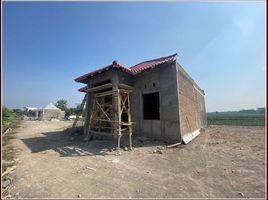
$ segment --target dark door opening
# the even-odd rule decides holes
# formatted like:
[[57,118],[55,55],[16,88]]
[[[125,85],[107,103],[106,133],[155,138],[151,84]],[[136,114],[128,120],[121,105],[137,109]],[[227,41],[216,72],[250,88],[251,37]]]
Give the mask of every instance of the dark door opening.
[[146,120],[160,120],[160,105],[159,96],[159,92],[155,92],[157,93],[143,94],[143,119]]

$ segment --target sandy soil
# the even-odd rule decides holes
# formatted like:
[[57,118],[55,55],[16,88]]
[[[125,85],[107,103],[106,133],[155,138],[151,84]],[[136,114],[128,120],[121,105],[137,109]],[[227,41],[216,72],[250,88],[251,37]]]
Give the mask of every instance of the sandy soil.
[[70,126],[71,122],[54,122],[24,121],[11,143],[16,148],[16,155],[19,160],[17,168],[13,173],[14,179],[10,194],[25,198],[74,197],[126,197],[204,197],[232,197],[241,198],[254,197],[265,198],[265,131],[263,127],[210,126],[194,140],[186,145],[181,145],[177,148],[161,150],[162,154],[153,152],[158,148],[165,147],[163,143],[150,141],[140,142],[138,138],[134,138],[134,152],[123,151],[119,157],[115,152],[108,150],[115,146],[115,141],[94,140],[88,144],[82,142],[81,136],[71,137],[63,131],[65,127]]

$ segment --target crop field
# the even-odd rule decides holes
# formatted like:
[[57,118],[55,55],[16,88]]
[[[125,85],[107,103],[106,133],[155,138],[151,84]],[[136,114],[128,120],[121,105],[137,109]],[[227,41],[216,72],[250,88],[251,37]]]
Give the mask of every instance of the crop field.
[[228,125],[247,126],[265,126],[265,114],[209,114],[207,115],[208,125]]

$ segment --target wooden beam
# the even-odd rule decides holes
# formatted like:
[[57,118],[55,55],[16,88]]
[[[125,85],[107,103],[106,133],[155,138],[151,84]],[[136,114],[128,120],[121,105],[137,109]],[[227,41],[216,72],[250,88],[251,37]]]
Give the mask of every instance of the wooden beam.
[[112,88],[112,83],[107,83],[109,84],[106,84],[94,87],[90,88],[87,89],[86,92],[94,92],[99,91],[105,89]]
[[104,92],[95,94],[93,95],[98,98],[99,97],[107,96],[111,96],[115,93],[112,91],[106,91],[108,92]]
[[119,86],[120,90],[121,88],[124,89],[130,90],[134,90],[134,87],[126,84],[121,83],[117,85]]
[[128,106],[127,112],[128,116],[128,124],[130,124],[128,127],[129,137],[129,147],[131,151],[132,149],[132,128],[131,124],[132,125],[131,118],[130,103],[130,99],[128,94],[127,98]]
[[181,143],[180,141],[179,143],[171,144],[173,145],[168,145],[167,148],[171,148],[179,146]]
[[118,123],[118,121],[111,120],[98,118],[94,118],[91,120],[98,121],[102,121],[114,123]]

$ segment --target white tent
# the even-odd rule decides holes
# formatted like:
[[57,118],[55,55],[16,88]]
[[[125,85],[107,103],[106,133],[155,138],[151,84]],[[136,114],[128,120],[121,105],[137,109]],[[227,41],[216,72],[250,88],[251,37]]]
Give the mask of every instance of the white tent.
[[32,107],[24,107],[27,112],[28,112],[32,110],[38,110],[38,108]]
[[56,110],[60,110],[60,109],[56,107],[53,103],[51,103],[49,104],[42,109],[49,109]]

